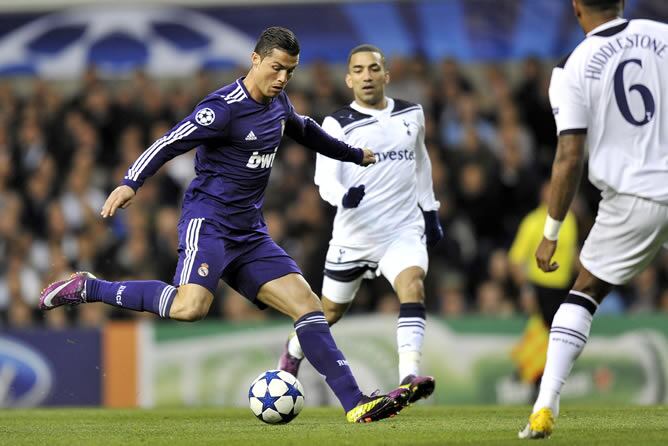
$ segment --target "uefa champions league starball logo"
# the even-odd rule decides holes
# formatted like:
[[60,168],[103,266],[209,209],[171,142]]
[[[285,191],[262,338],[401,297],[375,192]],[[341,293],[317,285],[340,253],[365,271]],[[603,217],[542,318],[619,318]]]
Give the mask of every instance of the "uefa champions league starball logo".
[[215,114],[213,110],[209,108],[205,108],[198,111],[195,117],[198,124],[205,126],[207,126],[214,122]]
[[89,65],[94,65],[104,74],[114,75],[123,74],[139,68],[146,70],[152,76],[182,76],[192,74],[203,68],[210,68],[248,65],[255,39],[206,14],[181,8],[164,6],[89,6],[76,8],[42,16],[0,37],[0,74],[30,74],[50,78],[69,78],[80,75]]

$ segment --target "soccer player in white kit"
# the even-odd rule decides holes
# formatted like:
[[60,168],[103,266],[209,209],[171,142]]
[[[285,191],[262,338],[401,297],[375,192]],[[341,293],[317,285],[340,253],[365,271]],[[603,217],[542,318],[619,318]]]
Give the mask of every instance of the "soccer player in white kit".
[[[325,264],[322,299],[326,320],[331,326],[340,319],[353,301],[363,279],[383,275],[393,287],[400,301],[400,310],[397,327],[400,384],[411,391],[410,403],[432,395],[435,385],[433,377],[419,375],[419,365],[425,329],[424,278],[428,269],[427,245],[433,245],[443,237],[438,215],[439,202],[434,197],[430,162],[424,142],[425,120],[421,105],[385,96],[385,85],[390,81],[382,51],[373,45],[361,45],[350,50],[346,85],[353,90],[354,102],[325,118],[322,128],[335,137],[350,144],[367,144],[376,148],[376,165],[365,169],[350,168],[340,162],[331,162],[325,157],[317,156],[315,179],[322,198],[338,208]],[[278,367],[296,375],[303,355],[297,337],[291,335]]]
[[557,245],[559,228],[574,197],[582,172],[586,143],[589,153],[589,180],[602,191],[597,217],[581,251],[580,259],[583,267],[570,293],[555,315],[551,329],[546,364],[539,394],[526,427],[519,434],[520,438],[543,438],[551,436],[559,410],[560,392],[576,360],[587,342],[593,316],[598,306],[613,286],[625,284],[648,265],[668,239],[668,110],[662,107],[668,106],[668,26],[652,20],[622,20],[623,0],[573,0],[574,11],[586,35],[585,40],[554,70],[550,87],[550,97],[559,134],[559,140],[552,172],[552,190],[543,239],[536,252],[537,265],[544,271],[555,271],[559,265],[551,261]]

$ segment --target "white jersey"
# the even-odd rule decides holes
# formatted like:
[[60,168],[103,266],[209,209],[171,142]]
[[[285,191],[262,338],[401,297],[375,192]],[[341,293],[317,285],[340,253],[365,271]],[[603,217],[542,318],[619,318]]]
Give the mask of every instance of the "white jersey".
[[550,98],[559,135],[586,132],[589,154],[589,180],[602,191],[633,195],[668,204],[668,25],[648,20],[626,20],[619,18],[602,25],[588,33],[586,38],[553,72],[550,88]]
[[[424,222],[420,208],[425,211],[439,209],[439,202],[434,198],[430,162],[424,142],[425,123],[422,106],[404,101],[387,98],[387,108],[380,110],[363,108],[354,102],[324,119],[322,126],[330,135],[355,147],[368,147],[376,153],[376,164],[366,167],[342,162],[317,154],[315,182],[323,199],[338,208],[334,223],[331,244],[342,246],[369,246],[393,239],[399,232],[412,227],[424,231]],[[344,195],[350,187],[365,185],[365,195],[358,208],[344,209],[341,204]]]

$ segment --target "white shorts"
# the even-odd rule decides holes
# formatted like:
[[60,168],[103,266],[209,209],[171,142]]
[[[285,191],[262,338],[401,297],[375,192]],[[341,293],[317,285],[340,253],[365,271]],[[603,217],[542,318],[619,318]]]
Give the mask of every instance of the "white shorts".
[[580,258],[582,265],[596,277],[614,285],[622,285],[627,283],[650,264],[660,249],[668,240],[668,205],[630,195],[614,194],[605,194],[600,203],[595,223],[588,236],[581,251]]
[[425,240],[422,230],[411,228],[390,241],[365,248],[334,245],[330,244],[326,259],[322,291],[322,295],[333,302],[342,304],[352,302],[364,278],[372,279],[382,274],[394,288],[394,282],[399,273],[408,268],[416,266],[422,268],[426,274],[428,270],[428,257]]

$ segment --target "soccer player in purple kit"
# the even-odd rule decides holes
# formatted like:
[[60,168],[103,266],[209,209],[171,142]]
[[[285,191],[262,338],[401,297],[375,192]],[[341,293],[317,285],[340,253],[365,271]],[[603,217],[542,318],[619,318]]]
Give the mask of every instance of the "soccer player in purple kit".
[[377,421],[397,414],[407,403],[409,391],[400,387],[384,395],[363,395],[343,355],[335,344],[318,298],[304,279],[298,266],[270,237],[261,212],[264,195],[274,158],[284,132],[294,140],[329,157],[365,166],[376,162],[372,150],[354,148],[328,135],[314,121],[295,112],[284,90],[299,62],[299,43],[291,30],[272,26],[262,33],[251,56],[252,66],[246,76],[210,94],[196,106],[194,111],[147,149],[130,167],[122,183],[108,197],[101,212],[103,218],[112,217],[118,209],[127,207],[144,181],[169,160],[196,147],[195,177],[186,192],[179,226],[179,259],[172,286],[160,281],[106,282],[86,272],[75,273],[71,278],[50,284],[40,295],[40,308],[46,311],[61,305],[101,301],[119,307],[155,313],[162,317],[185,321],[196,321],[206,316],[220,278],[261,308],[271,307],[291,317],[306,358],[320,373],[341,402],[349,422]]

